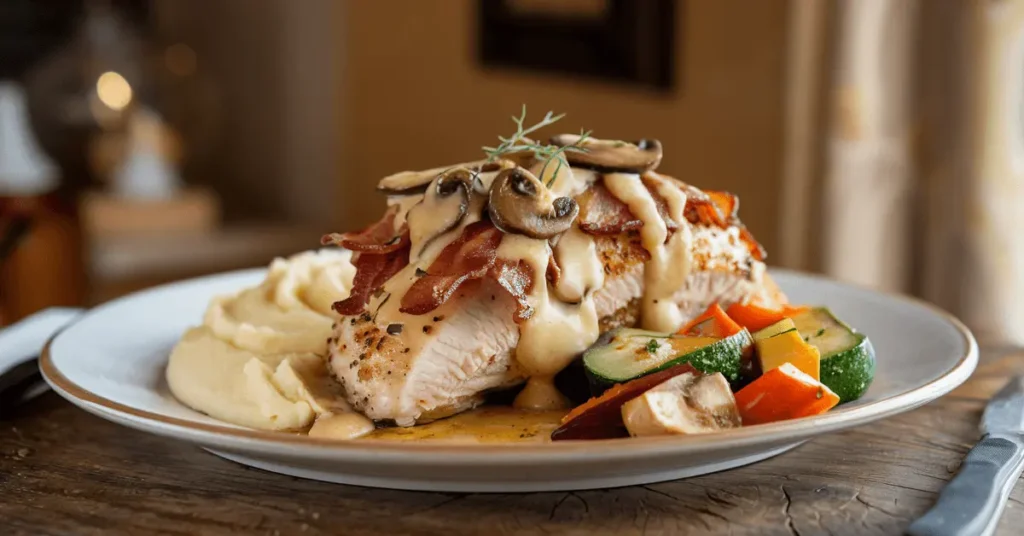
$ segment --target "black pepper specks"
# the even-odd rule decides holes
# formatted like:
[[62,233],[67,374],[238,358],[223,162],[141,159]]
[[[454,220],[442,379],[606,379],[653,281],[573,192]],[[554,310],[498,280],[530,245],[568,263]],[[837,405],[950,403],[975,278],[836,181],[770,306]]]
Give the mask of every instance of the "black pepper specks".
[[411,350],[411,348],[407,347],[403,350],[403,353],[409,353]]
[[415,271],[415,276],[418,277],[422,277],[428,275],[428,272],[420,268],[416,268]]
[[358,354],[358,359],[361,360],[362,360],[366,359],[367,355],[365,352]]
[[387,326],[386,330],[389,335],[398,335],[402,333],[404,327],[403,324],[398,323],[394,323]]
[[431,333],[432,329],[432,327],[428,325],[422,328],[423,333],[427,334]]
[[349,368],[352,369],[356,368],[358,365],[358,360],[354,360],[349,364]]
[[434,316],[433,319],[434,322],[439,322],[445,319],[443,315],[437,315],[439,316]]

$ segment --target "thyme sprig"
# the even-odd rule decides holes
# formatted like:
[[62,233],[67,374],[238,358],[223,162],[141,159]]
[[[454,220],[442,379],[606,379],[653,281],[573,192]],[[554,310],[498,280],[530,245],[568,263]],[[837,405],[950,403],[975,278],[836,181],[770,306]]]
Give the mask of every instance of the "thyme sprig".
[[554,159],[557,166],[547,187],[551,188],[563,165],[569,165],[564,154],[568,152],[587,152],[587,148],[583,146],[584,142],[589,139],[592,131],[585,131],[581,129],[579,137],[573,144],[562,146],[551,144],[541,144],[529,138],[528,135],[544,127],[551,125],[564,117],[564,113],[556,115],[549,110],[542,120],[531,126],[523,128],[526,117],[526,105],[524,104],[519,117],[514,116],[510,117],[516,125],[517,129],[515,133],[508,137],[499,136],[500,145],[493,147],[483,146],[483,150],[487,157],[487,161],[491,162],[506,154],[525,151],[532,152],[535,158],[544,162],[540,174],[542,178],[548,166]]

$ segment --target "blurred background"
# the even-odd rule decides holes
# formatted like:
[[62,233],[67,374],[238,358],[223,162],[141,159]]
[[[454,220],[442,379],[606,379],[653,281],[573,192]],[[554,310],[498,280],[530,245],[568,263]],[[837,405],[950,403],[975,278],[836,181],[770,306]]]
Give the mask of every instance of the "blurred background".
[[921,296],[962,317],[983,336],[1024,342],[1024,192],[1024,0],[378,0],[1,0],[0,5],[0,324],[52,304],[95,304],[152,284],[233,268],[263,265],[273,257],[316,247],[321,233],[358,227],[378,218],[385,201],[374,191],[377,180],[390,173],[473,159],[511,127],[508,117],[526,103],[531,117],[566,111],[558,130],[592,129],[598,138],[660,138],[667,152],[660,170],[695,185],[739,193],[742,218],[768,250],[770,264],[815,272],[884,290]]

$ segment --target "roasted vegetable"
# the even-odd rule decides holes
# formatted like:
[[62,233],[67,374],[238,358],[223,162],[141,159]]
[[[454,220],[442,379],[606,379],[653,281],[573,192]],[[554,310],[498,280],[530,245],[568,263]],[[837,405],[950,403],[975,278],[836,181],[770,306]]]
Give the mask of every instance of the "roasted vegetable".
[[792,329],[755,342],[758,359],[761,365],[762,373],[766,373],[771,370],[788,363],[794,366],[817,381],[820,377],[820,355],[818,349],[805,341],[796,329]]
[[795,326],[804,340],[818,349],[821,355],[820,381],[838,394],[843,403],[858,399],[864,394],[872,382],[874,377],[876,364],[874,348],[866,336],[855,331],[837,318],[826,308],[813,308],[793,317]]
[[839,396],[827,387],[787,362],[781,366],[765,372],[762,376],[735,394],[737,406],[744,425],[753,425],[822,414],[839,403]]
[[766,339],[785,332],[796,329],[796,327],[792,319],[788,318],[784,318],[778,322],[752,334],[755,342]]
[[734,335],[724,338],[696,336],[692,337],[625,328],[621,328],[607,333],[583,354],[583,362],[593,389],[597,392],[613,384],[626,381],[683,363],[690,363],[698,370],[708,373],[721,372],[731,381],[738,380],[743,356],[752,344],[749,332],[742,329]]
[[769,309],[752,303],[746,304],[737,303],[727,307],[726,314],[738,324],[752,332],[760,331],[782,320],[793,316],[807,310],[807,306],[795,306],[785,305],[778,309]]
[[730,385],[722,374],[701,375],[693,373],[685,373],[676,376],[650,389],[624,404],[621,411],[624,423],[631,436],[641,436],[706,433],[740,426],[740,418]]
[[740,332],[743,328],[729,317],[721,308],[717,303],[713,303],[706,311],[696,318],[680,329],[677,333],[681,335],[694,336],[707,336],[721,338],[725,338]]
[[684,373],[699,373],[687,363],[668,368],[640,378],[608,388],[601,396],[593,398],[572,410],[563,420],[561,426],[552,433],[551,440],[591,439],[602,439],[628,436],[622,417],[621,407],[625,403],[664,381]]

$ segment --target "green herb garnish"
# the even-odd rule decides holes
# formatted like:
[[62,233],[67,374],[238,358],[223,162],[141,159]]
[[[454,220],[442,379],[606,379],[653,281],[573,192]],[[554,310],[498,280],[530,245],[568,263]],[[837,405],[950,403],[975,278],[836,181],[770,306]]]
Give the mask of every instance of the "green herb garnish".
[[573,144],[565,146],[558,146],[551,144],[540,144],[527,137],[531,133],[556,122],[564,117],[565,113],[556,115],[550,110],[541,121],[531,126],[523,128],[526,115],[526,106],[524,103],[520,117],[513,116],[511,118],[518,128],[511,137],[497,137],[501,143],[496,147],[482,147],[489,163],[505,154],[523,151],[531,151],[537,159],[544,162],[540,174],[542,178],[548,165],[554,159],[557,163],[552,179],[548,182],[547,187],[551,187],[557,177],[562,165],[568,165],[564,155],[567,152],[586,152],[587,148],[583,147],[583,143],[590,137],[592,131],[585,131],[581,129],[580,136]]
[[656,353],[660,346],[656,339],[651,338],[647,343],[645,348],[647,352],[652,354]]

